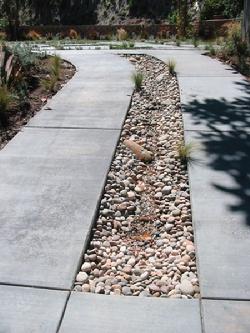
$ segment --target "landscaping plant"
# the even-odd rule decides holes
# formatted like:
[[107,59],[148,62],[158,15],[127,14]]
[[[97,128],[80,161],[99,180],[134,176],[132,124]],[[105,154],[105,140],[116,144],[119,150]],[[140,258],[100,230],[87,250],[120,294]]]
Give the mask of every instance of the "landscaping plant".
[[168,59],[167,65],[169,69],[170,74],[173,75],[175,74],[176,64],[175,60],[171,59],[169,61]]
[[197,37],[194,37],[192,41],[193,41],[193,45],[196,49],[199,45],[199,39],[198,41]]
[[185,143],[183,140],[178,146],[177,150],[178,156],[182,163],[187,164],[189,164],[195,161],[196,160],[193,155],[196,150],[197,152],[198,147],[195,143],[191,142],[186,144]]
[[128,34],[126,30],[122,28],[121,28],[117,30],[117,37],[118,41],[124,41],[128,39]]
[[[229,27],[227,39],[222,44],[219,48],[217,52],[217,56],[223,60],[228,61],[235,65],[244,73],[248,74],[249,70],[248,59],[250,55],[250,52],[246,41],[242,39],[241,27],[239,23],[234,23]],[[210,49],[210,55],[212,53]]]
[[135,89],[138,90],[140,90],[141,89],[144,77],[143,73],[141,72],[136,72],[132,74],[132,79],[135,85]]
[[13,101],[13,96],[10,92],[6,86],[0,86],[0,128],[2,127],[6,127],[8,124],[8,117],[7,113],[10,109],[11,104]]
[[41,80],[41,85],[44,89],[46,92],[50,93],[54,93],[55,91],[56,86],[57,82],[57,79],[55,75],[53,74],[50,75],[50,76],[46,78]]
[[56,79],[57,81],[60,77],[61,63],[61,57],[57,55],[56,55],[52,57],[51,62],[51,71],[53,75]]
[[75,39],[79,39],[79,36],[76,30],[72,29],[70,29],[68,35],[70,39],[74,40]]

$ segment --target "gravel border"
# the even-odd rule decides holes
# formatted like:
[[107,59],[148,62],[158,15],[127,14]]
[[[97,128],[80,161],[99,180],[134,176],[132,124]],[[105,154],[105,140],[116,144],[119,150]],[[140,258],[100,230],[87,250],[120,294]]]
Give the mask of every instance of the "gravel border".
[[[136,69],[144,74],[144,79],[142,88],[133,94],[131,106],[124,124],[121,136],[107,180],[100,206],[99,214],[90,243],[85,255],[81,270],[77,275],[74,290],[108,295],[145,296],[180,298],[199,298],[199,288],[196,263],[188,178],[186,166],[181,161],[178,155],[178,147],[184,139],[179,89],[176,76],[170,74],[167,65],[154,57],[143,55],[128,56]],[[147,150],[152,152],[154,157],[152,162],[145,163],[137,158],[124,144],[124,140],[133,140]]]

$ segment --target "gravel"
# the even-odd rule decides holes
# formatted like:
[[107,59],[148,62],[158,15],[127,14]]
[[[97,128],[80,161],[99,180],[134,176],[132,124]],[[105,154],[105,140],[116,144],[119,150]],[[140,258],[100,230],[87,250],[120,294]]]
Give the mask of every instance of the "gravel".
[[[137,70],[144,73],[144,81],[141,91],[134,91],[131,107],[128,113],[112,165],[107,180],[92,238],[84,257],[84,261],[76,278],[75,290],[79,291],[110,295],[118,295],[147,297],[192,298],[199,298],[199,292],[193,232],[188,177],[186,167],[178,158],[177,147],[183,140],[183,127],[180,103],[179,90],[176,77],[171,75],[166,64],[152,57],[134,55],[133,60]],[[145,163],[137,159],[133,153],[124,144],[124,140],[132,140],[154,154],[153,162]]]

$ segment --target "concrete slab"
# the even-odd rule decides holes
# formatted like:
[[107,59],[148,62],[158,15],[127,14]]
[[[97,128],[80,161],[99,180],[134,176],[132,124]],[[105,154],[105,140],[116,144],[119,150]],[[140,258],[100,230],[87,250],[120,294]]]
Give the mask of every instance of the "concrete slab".
[[[48,127],[85,128],[121,129],[123,123],[125,119],[127,110],[129,106],[131,97],[133,90],[133,85],[131,79],[131,74],[134,68],[126,59],[114,54],[98,53],[99,51],[92,54],[85,52],[78,51],[62,52],[62,56],[66,58],[77,66],[78,71],[71,81],[55,96],[48,103],[41,112],[38,113],[28,124],[28,126]],[[49,106],[50,110],[46,110]]]
[[250,271],[250,210],[249,206],[250,196],[249,190],[250,186],[249,168],[250,162],[249,154],[250,148],[250,134],[237,132],[196,132],[185,131],[186,142],[194,142],[202,146],[195,154],[197,161],[190,166],[189,173],[193,219],[195,227],[197,250],[199,261],[199,275],[202,297],[233,299],[250,299],[249,281]]
[[68,292],[46,290],[30,288],[26,288],[7,286],[0,286],[0,333],[25,333],[29,332],[50,333],[56,333],[59,322],[62,315],[68,294]]
[[188,49],[184,50],[180,49],[172,49],[167,50],[149,50],[145,53],[150,54],[162,60],[162,61],[166,61],[169,59],[174,59],[176,62],[176,70],[178,74],[178,77],[204,77],[232,77],[236,75],[234,70],[229,66],[225,65],[218,61],[207,56],[203,55],[201,51],[197,49]]
[[223,77],[209,78],[211,77],[194,78],[180,77],[179,81],[181,96],[181,100],[184,113],[184,122],[185,130],[222,131],[236,131],[241,130],[250,131],[250,84],[246,80],[244,81],[240,75],[238,75],[231,77]]
[[204,331],[206,333],[245,333],[250,332],[250,302],[242,301],[225,301],[217,300],[219,301],[209,300],[202,300],[203,315]]
[[79,333],[89,332],[98,333],[108,333],[112,332],[123,333],[129,333],[133,332],[140,333],[161,333],[165,332],[184,333],[201,333],[199,302],[198,300],[181,300],[159,299],[135,297],[109,296],[92,294],[74,293],[72,292],[59,333],[66,333],[70,332]]
[[74,279],[80,257],[89,234],[98,202],[119,136],[119,131],[103,130],[75,130],[26,128],[21,132],[0,152],[0,202],[0,250],[1,254],[0,269],[0,282],[25,285],[70,289]]

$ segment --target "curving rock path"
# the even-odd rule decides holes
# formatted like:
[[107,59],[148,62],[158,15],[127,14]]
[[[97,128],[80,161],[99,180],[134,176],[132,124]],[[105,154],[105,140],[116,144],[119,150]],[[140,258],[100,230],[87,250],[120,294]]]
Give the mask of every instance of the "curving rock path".
[[233,72],[230,68],[203,56],[197,50],[168,48],[168,50],[151,50],[146,52],[164,60],[174,57],[177,61],[186,139],[198,141],[203,147],[196,154],[200,162],[190,167],[191,196],[196,239],[202,300],[179,300],[118,297],[70,292],[83,250],[83,244],[87,242],[98,203],[125,116],[128,109],[133,88],[130,79],[131,67],[128,62],[111,51],[66,51],[61,53],[78,67],[77,75],[48,104],[0,153],[0,253],[0,332],[84,332],[109,333],[114,330],[120,333],[137,332],[244,333],[250,331],[249,256],[250,251],[249,170],[249,141],[250,104],[249,85],[240,75]]

